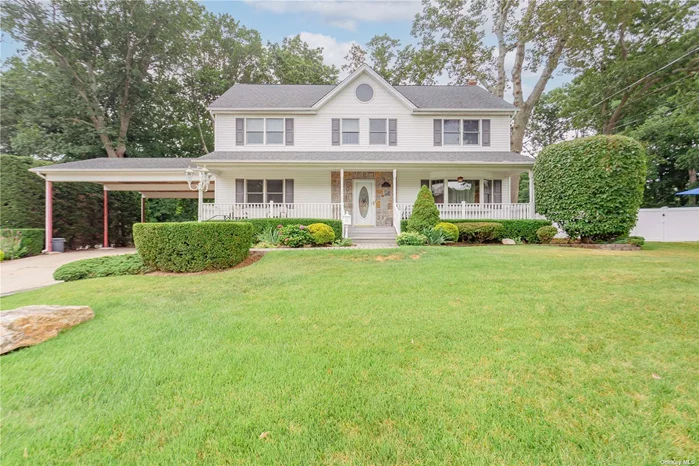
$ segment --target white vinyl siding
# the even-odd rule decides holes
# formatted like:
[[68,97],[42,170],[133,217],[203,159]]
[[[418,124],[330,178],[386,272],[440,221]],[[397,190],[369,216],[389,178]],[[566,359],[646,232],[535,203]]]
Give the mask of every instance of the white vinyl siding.
[[[367,76],[361,76],[356,83],[365,82],[371,84],[375,92],[374,98],[368,104],[359,102],[354,95],[354,85],[349,86],[328,102],[314,115],[290,115],[283,112],[259,115],[259,117],[273,118],[294,117],[294,146],[271,146],[265,145],[235,146],[235,117],[255,118],[257,115],[217,112],[215,129],[216,151],[343,151],[407,151],[510,151],[510,115],[483,113],[475,114],[466,112],[456,115],[424,115],[412,114],[410,110],[379,84]],[[433,123],[434,119],[474,120],[491,119],[491,146],[469,145],[453,145],[433,146]],[[380,146],[376,144],[370,144],[370,119],[397,119],[399,142],[397,146]],[[346,119],[359,118],[359,144],[331,146],[331,122],[333,118]]]
[[232,204],[236,202],[235,191],[235,179],[258,180],[267,180],[267,196],[270,192],[269,182],[274,180],[289,179],[294,179],[294,202],[299,204],[314,203],[331,203],[330,170],[314,170],[274,169],[234,168],[236,169],[220,169],[215,181],[215,202],[221,204]]

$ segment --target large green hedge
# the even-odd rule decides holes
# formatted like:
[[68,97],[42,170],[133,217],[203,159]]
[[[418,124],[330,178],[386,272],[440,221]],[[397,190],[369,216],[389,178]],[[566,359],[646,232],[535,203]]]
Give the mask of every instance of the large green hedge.
[[[43,228],[45,220],[45,182],[37,175],[28,171],[31,168],[50,164],[28,157],[2,154],[0,160],[0,228]],[[53,183],[53,236],[66,238],[66,247],[74,249],[80,246],[91,246],[102,244],[103,226],[103,186],[92,183]],[[118,246],[131,245],[131,225],[139,220],[140,213],[140,197],[138,193],[130,192],[110,192],[109,197],[109,232],[110,242]]]
[[312,218],[265,218],[261,219],[253,219],[237,220],[234,222],[245,222],[253,225],[253,237],[261,233],[266,229],[270,227],[275,228],[279,225],[285,226],[292,225],[303,225],[308,226],[317,223],[323,223],[329,226],[333,229],[336,238],[342,238],[342,222],[339,220],[331,220]]
[[93,278],[113,276],[134,275],[142,274],[148,272],[150,269],[144,265],[142,260],[139,254],[126,254],[85,259],[72,262],[63,265],[54,272],[53,276],[54,280],[70,281]]
[[646,157],[644,148],[637,140],[623,136],[596,136],[561,142],[545,147],[537,157],[534,170],[536,210],[559,225],[570,237],[594,240],[606,240],[627,234],[636,223],[638,211],[642,203],[646,174]]
[[[529,243],[539,243],[536,231],[543,226],[548,226],[553,223],[548,220],[531,219],[515,220],[470,219],[455,219],[441,221],[453,224],[475,222],[495,222],[503,225],[502,238],[521,239]],[[401,220],[401,231],[407,231],[407,220]]]
[[21,238],[21,247],[26,249],[25,256],[40,255],[45,245],[45,230],[38,228],[16,228],[14,229],[4,229],[0,230],[0,234],[4,237],[9,237],[18,234]]
[[133,226],[134,241],[137,249],[145,265],[156,270],[171,272],[196,272],[209,269],[222,269],[232,267],[245,259],[248,255],[253,235],[253,226],[246,222],[183,222],[181,223],[138,223]]

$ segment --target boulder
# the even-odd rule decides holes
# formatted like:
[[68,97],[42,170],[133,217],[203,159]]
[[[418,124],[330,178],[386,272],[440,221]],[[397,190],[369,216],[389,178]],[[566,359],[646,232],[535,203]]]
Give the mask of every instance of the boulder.
[[516,243],[516,241],[512,239],[507,238],[502,240],[502,244],[509,245],[515,245]]
[[17,348],[35,345],[54,337],[58,335],[60,331],[77,325],[93,318],[94,314],[93,310],[87,306],[34,305],[0,312],[0,354],[4,354]]

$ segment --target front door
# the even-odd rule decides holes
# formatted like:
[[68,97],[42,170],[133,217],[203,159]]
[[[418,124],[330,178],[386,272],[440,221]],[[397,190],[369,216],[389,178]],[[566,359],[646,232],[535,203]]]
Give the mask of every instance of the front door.
[[358,226],[375,226],[375,180],[354,180],[353,189],[353,225]]

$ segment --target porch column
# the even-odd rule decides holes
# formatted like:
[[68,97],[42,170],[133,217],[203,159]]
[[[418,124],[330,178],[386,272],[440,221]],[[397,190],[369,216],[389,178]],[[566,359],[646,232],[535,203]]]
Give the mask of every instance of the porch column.
[[392,192],[394,209],[395,210],[397,202],[397,170],[393,168],[393,185],[392,183],[393,188]]
[[109,248],[108,237],[108,192],[105,186],[103,193],[104,193],[103,202],[103,248]]
[[202,214],[203,206],[203,191],[200,181],[200,185],[198,187],[198,221],[201,222],[203,213]]
[[46,179],[45,186],[45,251],[49,253],[52,252],[52,238],[53,234],[52,225],[52,194],[53,196],[52,187],[52,182],[47,180]]
[[145,223],[145,199],[146,199],[143,193],[141,193],[141,223]]
[[536,211],[535,206],[535,196],[534,185],[533,170],[528,170],[529,182],[529,190],[530,218],[535,218]]
[[344,201],[344,169],[340,169],[340,190],[341,210],[341,219],[344,214],[345,214]]

